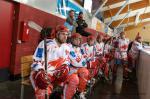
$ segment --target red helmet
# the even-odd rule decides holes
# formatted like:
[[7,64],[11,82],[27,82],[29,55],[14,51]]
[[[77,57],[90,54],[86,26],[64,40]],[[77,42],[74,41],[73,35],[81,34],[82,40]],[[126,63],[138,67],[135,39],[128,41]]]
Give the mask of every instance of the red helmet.
[[73,33],[71,37],[72,38],[80,38],[81,40],[82,36],[78,33]]
[[104,36],[104,40],[110,39],[109,38],[109,37],[106,33]]
[[95,40],[95,36],[91,35],[87,37],[87,40]]
[[97,39],[102,38],[103,38],[102,34],[99,33],[97,37]]
[[69,29],[63,25],[60,25],[56,26],[56,34],[59,30],[59,32],[69,32]]
[[56,69],[54,74],[53,75],[55,76],[56,80],[61,82],[65,81],[69,72],[69,68],[68,65],[63,65],[57,68]]
[[101,36],[99,33],[97,36],[97,38],[98,40]]

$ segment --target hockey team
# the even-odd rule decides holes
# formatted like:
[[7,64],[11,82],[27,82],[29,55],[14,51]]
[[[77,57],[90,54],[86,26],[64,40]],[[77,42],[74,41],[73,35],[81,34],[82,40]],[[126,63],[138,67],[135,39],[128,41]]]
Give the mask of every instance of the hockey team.
[[[127,52],[129,43],[129,40],[125,37],[125,33],[121,32],[119,37],[118,39],[114,39],[110,38],[107,39],[100,34],[96,35],[98,36],[91,35],[87,37],[87,42],[82,44],[82,36],[78,33],[73,33],[71,37],[71,41],[70,43],[66,43],[67,38],[68,34],[68,28],[62,25],[60,25],[55,28],[55,32],[56,36],[54,39],[46,39],[46,46],[47,50],[46,54],[44,49],[45,48],[44,41],[41,41],[36,49],[36,50],[33,56],[34,61],[31,67],[32,69],[30,77],[31,82],[33,86],[35,93],[36,99],[45,99],[45,94],[50,95],[53,91],[53,89],[57,86],[61,86],[63,91],[61,98],[66,99],[72,99],[72,98],[76,92],[83,99],[85,98],[86,88],[87,84],[98,75],[100,69],[101,70],[103,71],[107,79],[109,79],[109,70],[110,66],[114,74],[115,70],[118,65],[123,65],[124,71],[124,77],[127,77],[128,72],[131,72],[134,68],[135,70],[136,63],[138,56],[139,50],[143,49],[142,48],[141,39],[142,39],[140,35],[138,34],[134,41],[133,40],[132,46],[129,51],[130,52]],[[45,55],[47,58],[47,63],[45,63]],[[46,67],[45,69],[45,64],[47,64]]]

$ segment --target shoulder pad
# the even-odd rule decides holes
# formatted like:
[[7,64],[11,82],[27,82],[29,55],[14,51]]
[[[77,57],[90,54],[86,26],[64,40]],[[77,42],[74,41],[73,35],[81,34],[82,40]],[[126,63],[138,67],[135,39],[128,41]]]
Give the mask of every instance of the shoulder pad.
[[82,44],[82,46],[87,46],[87,43],[83,43],[85,44]]
[[51,39],[49,39],[45,42],[48,44],[55,44],[55,42]]

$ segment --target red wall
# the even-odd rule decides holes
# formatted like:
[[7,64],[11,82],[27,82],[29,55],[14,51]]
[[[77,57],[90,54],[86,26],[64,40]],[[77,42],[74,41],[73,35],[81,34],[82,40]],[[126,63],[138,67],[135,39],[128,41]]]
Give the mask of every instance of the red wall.
[[4,68],[8,68],[10,64],[10,59],[11,45],[12,31],[13,17],[14,9],[14,5],[10,2],[5,1],[1,0],[0,3],[1,7],[0,5],[0,69]]
[[[49,26],[53,28],[57,25],[59,24],[63,24],[65,21],[65,20],[58,17],[44,12],[22,4],[18,5],[17,4],[16,10],[17,8],[16,18],[14,26],[14,30],[13,43],[11,62],[10,70],[12,75],[20,74],[20,68],[21,56],[28,55],[30,55],[34,53],[35,49],[37,46],[39,42],[39,37],[40,37],[39,33],[35,30],[31,29],[29,31],[29,41],[25,42],[23,42],[20,44],[17,43],[17,40],[20,40],[21,35],[20,30],[22,20],[23,21],[27,22],[27,21],[31,20],[37,23],[41,26]],[[87,31],[94,33],[98,32],[96,31],[91,29],[87,29]],[[84,38],[84,42],[86,39],[87,38]]]
[[65,20],[55,16],[33,8],[22,4],[21,4],[17,7],[18,13],[18,15],[16,15],[17,18],[15,26],[16,26],[16,29],[13,30],[16,32],[15,37],[13,37],[13,48],[14,46],[12,53],[11,63],[10,70],[12,74],[17,75],[15,74],[20,74],[20,68],[21,56],[28,55],[32,55],[35,50],[36,46],[38,45],[39,41],[40,34],[35,30],[31,29],[29,31],[29,41],[25,42],[20,43],[22,44],[17,43],[17,40],[20,40],[21,35],[20,30],[21,32],[20,26],[21,28],[21,23],[22,21],[26,22],[30,20],[31,20],[35,22],[41,26],[49,26],[53,28],[57,25],[59,24],[63,24]]

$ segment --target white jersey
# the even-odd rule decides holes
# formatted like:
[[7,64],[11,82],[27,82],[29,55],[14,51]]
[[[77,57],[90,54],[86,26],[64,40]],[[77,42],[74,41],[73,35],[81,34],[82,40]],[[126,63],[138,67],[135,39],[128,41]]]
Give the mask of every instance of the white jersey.
[[[68,44],[64,43],[65,44],[61,44],[61,46],[58,46],[58,45],[55,40],[56,39],[50,40],[52,39],[47,39],[47,62],[48,66],[47,69],[48,73],[52,73],[52,71],[56,70],[54,69],[64,64],[68,64],[69,66],[70,62],[69,57],[70,50]],[[44,41],[41,41],[36,49],[36,50],[33,56],[34,61],[32,65],[32,69],[35,71],[37,71],[39,69],[44,69]]]
[[125,38],[126,39],[119,39],[118,42],[118,47],[119,47],[117,51],[120,51],[118,52],[120,55],[121,59],[127,59],[127,52],[128,48],[129,40]]
[[81,46],[82,52],[83,52],[85,57],[86,57],[87,60],[94,59],[96,52],[96,48],[93,44],[93,46],[90,46],[86,43]]
[[143,49],[142,45],[143,44],[136,41],[134,41],[131,48],[129,52],[129,56],[130,54],[133,59],[137,59],[139,54],[139,51]]
[[129,40],[125,38],[126,39],[119,39],[118,42],[120,51],[123,52],[125,51],[126,52],[128,48]]
[[84,57],[82,51],[81,53],[81,48],[79,47],[73,47],[70,43],[70,55],[69,55],[71,66],[76,67],[87,67],[86,63],[86,59]]
[[99,43],[97,41],[96,46],[96,55],[102,55],[103,53],[104,47],[104,43],[103,42]]

